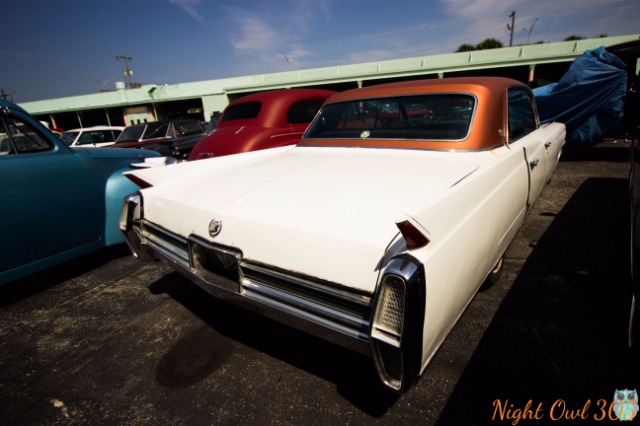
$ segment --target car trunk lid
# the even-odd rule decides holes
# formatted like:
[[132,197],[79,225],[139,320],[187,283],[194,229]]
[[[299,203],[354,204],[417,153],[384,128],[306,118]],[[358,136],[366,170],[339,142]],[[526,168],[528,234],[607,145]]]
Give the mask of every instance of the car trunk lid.
[[[417,207],[436,199],[449,188],[477,169],[476,164],[450,161],[444,157],[423,152],[409,154],[405,151],[322,148],[297,148],[255,161],[249,166],[243,162],[232,162],[220,167],[213,167],[217,159],[209,160],[212,167],[183,181],[152,188],[145,193],[145,218],[185,237],[195,234],[210,241],[240,249],[245,258],[299,273],[373,292],[381,261],[387,247],[398,233],[395,223]],[[209,223],[217,219],[223,226],[216,237],[209,236]]]

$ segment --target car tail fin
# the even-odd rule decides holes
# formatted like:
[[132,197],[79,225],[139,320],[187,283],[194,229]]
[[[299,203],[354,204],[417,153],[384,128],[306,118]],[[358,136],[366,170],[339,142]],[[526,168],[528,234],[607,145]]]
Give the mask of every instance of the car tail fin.
[[430,241],[421,231],[408,220],[404,220],[404,221],[396,223],[397,226],[400,231],[406,242],[407,248],[410,250],[421,248],[427,245]]

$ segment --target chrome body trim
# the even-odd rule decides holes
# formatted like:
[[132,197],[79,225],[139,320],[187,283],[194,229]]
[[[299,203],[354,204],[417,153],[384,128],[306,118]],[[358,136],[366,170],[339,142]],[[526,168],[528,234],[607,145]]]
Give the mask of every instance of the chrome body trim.
[[185,238],[174,234],[159,226],[144,220],[138,220],[133,223],[128,234],[140,239],[140,243],[132,246],[141,246],[146,251],[163,260],[191,281],[214,296],[239,305],[286,324],[363,354],[370,355],[369,338],[372,299],[370,295],[312,277],[295,274],[264,264],[244,259],[240,250],[209,242],[196,236]]

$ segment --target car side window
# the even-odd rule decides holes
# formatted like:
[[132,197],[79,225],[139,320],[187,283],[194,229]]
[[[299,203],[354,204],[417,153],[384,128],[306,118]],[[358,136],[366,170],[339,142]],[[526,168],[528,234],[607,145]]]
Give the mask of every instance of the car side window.
[[231,106],[225,111],[222,117],[222,122],[244,119],[253,119],[257,117],[261,109],[262,104],[259,102],[246,102]]
[[20,154],[47,151],[53,149],[53,144],[45,138],[28,124],[12,116],[0,117],[0,155]]
[[310,123],[313,119],[320,108],[324,101],[323,99],[317,99],[313,100],[305,100],[298,102],[291,106],[291,107],[287,113],[286,121],[290,124],[299,124]]
[[80,136],[78,140],[78,145],[93,144],[95,141],[94,137],[95,133],[94,132],[84,131]]
[[510,88],[508,94],[508,108],[509,144],[525,136],[533,131],[537,128],[537,123],[535,117],[533,98],[529,91],[521,88]]
[[177,131],[183,136],[195,135],[203,133],[203,129],[198,122],[194,121],[195,122],[185,122],[175,125]]

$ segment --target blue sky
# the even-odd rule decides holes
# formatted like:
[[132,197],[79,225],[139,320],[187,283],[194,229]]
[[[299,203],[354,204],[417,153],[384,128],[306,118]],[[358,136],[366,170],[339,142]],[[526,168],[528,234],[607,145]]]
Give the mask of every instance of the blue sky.
[[135,81],[145,84],[171,84],[382,60],[396,59],[453,52],[462,44],[476,44],[488,38],[496,38],[508,46],[510,13],[516,11],[514,44],[526,44],[531,29],[530,42],[556,42],[574,34],[588,38],[606,34],[610,36],[640,33],[640,3],[636,0],[535,0],[433,0],[230,0],[0,0],[3,21],[0,42],[0,88],[16,102],[23,102],[95,93],[104,88],[113,89],[116,80],[123,81],[124,62],[116,60],[115,55],[130,56]]

